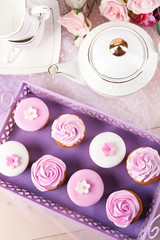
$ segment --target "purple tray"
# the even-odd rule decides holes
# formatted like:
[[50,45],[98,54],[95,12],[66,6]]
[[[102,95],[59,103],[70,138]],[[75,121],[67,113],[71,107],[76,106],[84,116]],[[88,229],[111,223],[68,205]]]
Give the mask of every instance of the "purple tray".
[[[105,131],[111,131],[120,135],[125,140],[127,151],[126,157],[133,149],[143,146],[147,146],[155,148],[160,152],[160,138],[112,117],[97,111],[94,109],[71,100],[55,93],[43,89],[29,83],[23,82],[4,122],[0,135],[0,140],[1,144],[7,140],[16,140],[22,142],[27,148],[30,154],[30,164],[26,171],[19,176],[10,178],[0,174],[0,186],[10,190],[61,214],[86,225],[107,235],[112,239],[127,240],[139,239],[143,240],[149,235],[152,239],[159,233],[159,227],[152,228],[152,225],[159,216],[155,216],[160,200],[160,180],[151,185],[141,185],[133,181],[129,176],[126,170],[125,164],[125,160],[116,167],[108,169],[104,169],[94,164],[89,155],[89,145],[94,136]],[[66,189],[66,185],[70,176],[76,171],[84,168],[89,168],[94,170],[101,175],[105,185],[105,189],[103,197],[98,203],[93,206],[85,208],[76,206],[68,197]],[[134,191],[141,197],[144,208],[143,213],[137,222],[124,229],[118,228],[106,218],[105,207],[106,199],[111,192],[116,191],[121,189],[129,189]],[[67,173],[65,183],[60,188],[55,191],[43,193],[37,190],[31,181],[30,172],[31,164],[44,154],[51,154],[62,159],[67,164]],[[42,98],[49,108],[50,116],[47,126],[36,132],[27,132],[20,129],[14,123],[14,110],[18,102],[23,98],[32,96]],[[82,143],[74,148],[67,149],[59,146],[55,142],[51,137],[51,125],[54,119],[65,113],[70,113],[79,115],[83,120],[86,126],[86,134]]]

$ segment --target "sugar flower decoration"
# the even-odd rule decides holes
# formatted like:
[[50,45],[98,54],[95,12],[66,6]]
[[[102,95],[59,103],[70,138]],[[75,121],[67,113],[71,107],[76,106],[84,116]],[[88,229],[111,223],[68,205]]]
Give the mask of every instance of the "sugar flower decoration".
[[103,151],[105,156],[110,156],[114,155],[114,154],[116,150],[116,149],[113,143],[109,142],[111,143],[104,143],[103,148],[102,146],[102,151]]
[[79,194],[87,194],[89,192],[90,184],[88,184],[86,180],[82,180],[84,181],[79,181],[78,180],[77,185],[75,189],[75,190],[79,192]]
[[6,165],[12,168],[12,169],[20,165],[19,159],[20,161],[19,157],[13,154],[9,155],[11,156],[7,156],[6,161],[7,159]]
[[32,120],[36,118],[37,118],[38,114],[37,116],[37,110],[31,107],[30,107],[26,110],[24,110],[24,116],[25,114],[24,118],[27,120]]

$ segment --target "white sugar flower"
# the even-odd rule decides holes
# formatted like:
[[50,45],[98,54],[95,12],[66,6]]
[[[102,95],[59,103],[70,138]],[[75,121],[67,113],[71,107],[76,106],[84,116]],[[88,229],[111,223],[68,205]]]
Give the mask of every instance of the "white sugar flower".
[[88,184],[86,180],[82,180],[84,181],[79,181],[78,180],[77,185],[75,189],[75,190],[79,192],[79,194],[87,194],[89,192],[90,184]]
[[24,110],[24,118],[27,120],[32,120],[36,118],[37,118],[38,114],[37,116],[37,110],[31,107],[30,107],[26,110]]

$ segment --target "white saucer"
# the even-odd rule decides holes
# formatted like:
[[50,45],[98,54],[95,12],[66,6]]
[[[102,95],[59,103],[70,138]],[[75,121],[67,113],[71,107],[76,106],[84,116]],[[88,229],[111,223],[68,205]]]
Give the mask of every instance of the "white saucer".
[[45,25],[44,34],[40,43],[36,48],[29,49],[29,48],[25,49],[17,58],[13,63],[6,63],[3,61],[3,57],[6,50],[8,46],[8,42],[3,40],[0,40],[0,74],[10,75],[14,75],[31,74],[36,73],[47,72],[49,67],[52,63],[60,61],[59,60],[60,51],[61,43],[61,28],[60,24],[57,23],[57,19],[60,15],[58,2],[55,0],[41,0],[39,4],[40,5],[47,5],[51,10],[51,15],[47,21],[46,19]]

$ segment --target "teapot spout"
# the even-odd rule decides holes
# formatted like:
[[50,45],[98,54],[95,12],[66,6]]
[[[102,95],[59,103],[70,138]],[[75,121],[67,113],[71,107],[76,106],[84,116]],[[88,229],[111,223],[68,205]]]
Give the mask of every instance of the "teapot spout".
[[53,75],[58,74],[62,74],[66,76],[71,79],[71,80],[83,85],[85,85],[85,81],[80,72],[78,62],[78,57],[76,57],[71,60],[67,62],[63,63],[52,64],[48,69],[49,74]]

